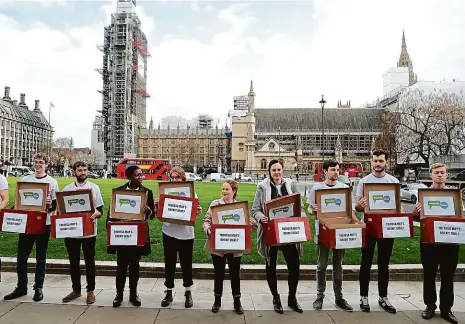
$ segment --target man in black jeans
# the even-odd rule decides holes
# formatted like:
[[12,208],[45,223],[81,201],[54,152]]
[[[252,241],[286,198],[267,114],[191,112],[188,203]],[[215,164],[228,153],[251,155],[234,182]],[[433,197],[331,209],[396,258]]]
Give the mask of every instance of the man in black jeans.
[[22,182],[49,183],[49,190],[47,194],[46,201],[47,215],[45,232],[41,234],[19,234],[18,244],[17,265],[17,269],[18,281],[17,286],[13,292],[3,297],[6,300],[11,300],[22,296],[27,295],[27,287],[28,283],[27,270],[27,262],[35,242],[36,246],[36,260],[35,283],[34,287],[35,293],[32,299],[37,302],[43,300],[43,294],[42,290],[45,277],[46,258],[50,234],[51,214],[56,210],[56,191],[58,191],[58,185],[55,179],[48,175],[46,171],[49,161],[49,157],[42,153],[37,153],[34,157],[35,173],[22,178]]
[[93,304],[97,298],[94,293],[95,287],[95,249],[97,230],[97,219],[100,218],[103,212],[103,201],[100,189],[97,185],[91,182],[87,181],[87,163],[79,161],[72,166],[76,177],[76,181],[66,186],[63,190],[68,191],[86,189],[91,189],[95,208],[94,213],[90,216],[94,224],[94,234],[85,237],[77,238],[66,238],[64,239],[70,262],[70,272],[72,283],[72,292],[61,300],[65,303],[72,301],[81,296],[81,284],[80,259],[81,245],[83,251],[86,268],[87,290],[86,304]]

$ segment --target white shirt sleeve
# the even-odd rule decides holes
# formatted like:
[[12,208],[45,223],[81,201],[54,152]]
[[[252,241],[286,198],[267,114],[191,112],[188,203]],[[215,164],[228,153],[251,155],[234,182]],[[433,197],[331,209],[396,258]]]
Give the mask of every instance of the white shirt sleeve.
[[307,195],[307,203],[310,205],[314,205],[315,203],[315,187],[314,185]]
[[2,175],[0,175],[0,190],[8,190],[9,188],[9,186],[6,178]]
[[94,193],[95,207],[96,208],[103,206],[104,204],[100,189],[96,184],[95,186],[93,186]]
[[356,201],[357,199],[363,197],[363,183],[361,179],[358,184],[356,193],[355,197]]
[[55,179],[50,185],[50,199],[52,200],[56,200],[56,192],[59,190],[57,181]]

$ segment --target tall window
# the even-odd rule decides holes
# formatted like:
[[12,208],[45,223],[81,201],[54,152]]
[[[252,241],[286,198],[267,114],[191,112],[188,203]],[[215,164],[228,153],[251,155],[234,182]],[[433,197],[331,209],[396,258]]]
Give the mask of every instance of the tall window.
[[262,170],[266,170],[267,168],[267,161],[266,159],[262,159],[260,163],[260,166]]

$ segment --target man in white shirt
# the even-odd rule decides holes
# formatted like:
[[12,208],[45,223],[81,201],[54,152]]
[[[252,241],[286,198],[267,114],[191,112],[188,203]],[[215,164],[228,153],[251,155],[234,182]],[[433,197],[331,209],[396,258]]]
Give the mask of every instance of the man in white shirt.
[[82,247],[86,269],[87,293],[86,304],[93,304],[97,298],[94,293],[95,287],[95,250],[97,231],[97,220],[103,213],[103,208],[104,204],[99,187],[94,183],[87,181],[87,172],[88,170],[86,162],[78,161],[73,165],[76,181],[66,186],[62,191],[68,191],[86,189],[91,189],[95,208],[94,213],[90,216],[94,223],[94,234],[78,238],[66,238],[64,239],[70,262],[70,272],[72,283],[72,292],[61,300],[65,303],[75,300],[81,296],[80,252]]
[[35,283],[34,287],[35,293],[32,299],[37,302],[43,300],[43,295],[42,290],[45,277],[46,258],[50,233],[51,215],[56,209],[56,191],[58,191],[58,186],[57,181],[46,173],[49,161],[49,157],[43,153],[37,153],[34,157],[35,173],[22,178],[21,182],[45,183],[49,183],[49,191],[46,200],[47,211],[46,228],[44,234],[19,234],[17,258],[17,269],[18,281],[17,286],[13,292],[3,297],[6,300],[11,300],[22,296],[27,295],[27,286],[28,282],[27,271],[27,262],[33,247],[36,243],[36,260]]

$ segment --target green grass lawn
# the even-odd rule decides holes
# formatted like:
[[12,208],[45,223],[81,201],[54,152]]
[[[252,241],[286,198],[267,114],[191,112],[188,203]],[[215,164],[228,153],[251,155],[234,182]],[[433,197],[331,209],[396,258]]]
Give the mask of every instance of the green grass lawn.
[[[90,180],[99,185],[105,203],[104,214],[99,222],[96,250],[96,260],[115,260],[115,256],[106,253],[106,235],[105,222],[112,189],[123,184],[123,180],[109,179],[105,180]],[[415,238],[409,239],[396,239],[391,263],[402,264],[411,264],[420,263],[419,244],[419,229],[415,227]],[[205,214],[211,201],[221,197],[221,183],[196,182],[196,191]],[[161,229],[162,223],[156,219],[150,222],[150,235],[152,243],[152,254],[142,259],[144,261],[164,262],[163,249],[160,241],[162,234]],[[205,242],[205,235],[202,229],[203,213],[197,220],[195,228],[194,263],[211,263],[211,256],[203,250]],[[17,249],[17,233],[0,233],[0,256],[16,257]],[[67,259],[67,254],[63,240],[50,238],[48,258]],[[256,185],[250,184],[239,184],[238,200],[249,202],[249,207],[251,207],[255,193]],[[252,253],[244,255],[242,263],[247,264],[257,264],[264,263],[264,259],[257,253],[256,232],[253,231]],[[302,259],[302,264],[317,264],[317,257],[313,240],[304,244],[304,255]],[[346,251],[345,264],[360,264],[361,258],[361,249],[350,249]],[[10,203],[14,201],[15,182],[20,178],[8,178],[10,186]],[[155,197],[159,189],[156,181],[145,181],[144,185],[153,190]],[[72,178],[57,178],[60,189],[75,180]],[[312,238],[314,234],[314,220],[310,217]],[[460,261],[465,261],[465,256],[461,248]],[[284,262],[280,253],[280,264]],[[34,250],[30,256],[34,256]]]

